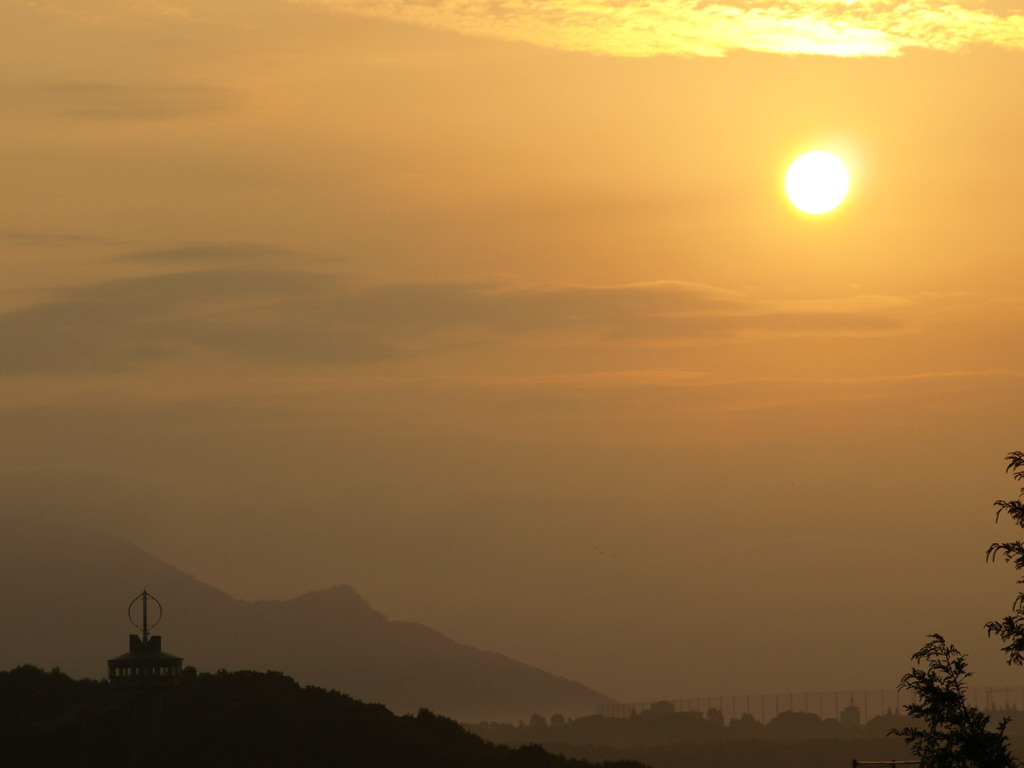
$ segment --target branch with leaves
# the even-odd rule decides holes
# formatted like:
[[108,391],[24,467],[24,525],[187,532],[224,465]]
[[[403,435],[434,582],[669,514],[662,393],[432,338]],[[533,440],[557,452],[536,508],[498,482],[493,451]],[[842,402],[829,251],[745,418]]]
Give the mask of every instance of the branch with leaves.
[[[1012,614],[1000,620],[988,622],[985,627],[990,636],[995,635],[1007,644],[1002,649],[1007,655],[1009,664],[1020,665],[1024,664],[1024,591],[1020,591],[1014,601]],[[1017,571],[1024,571],[1024,542],[1018,541],[993,543],[987,551],[987,560],[994,561],[1001,559],[1005,562],[1012,562]],[[1024,487],[1015,500],[999,500],[994,503],[997,508],[996,515],[997,521],[1004,512],[1019,526],[1024,527]],[[1007,472],[1012,474],[1015,480],[1024,482],[1024,452],[1016,451],[1007,455]],[[1024,586],[1024,577],[1016,582]]]
[[990,717],[966,702],[967,680],[972,674],[967,669],[966,657],[955,646],[948,644],[941,635],[933,634],[929,642],[913,656],[914,663],[924,663],[924,667],[915,667],[902,678],[899,688],[916,694],[918,701],[906,706],[907,714],[923,722],[924,727],[909,727],[891,730],[890,734],[902,737],[921,763],[922,768],[1014,768],[1020,764],[1010,751],[1008,740],[1004,732],[1009,719],[1003,718],[994,730],[989,730]]
[[[925,663],[903,677],[899,687],[916,693],[918,701],[905,707],[908,714],[923,723],[923,727],[909,727],[892,730],[890,734],[902,737],[920,760],[922,768],[1016,768],[1023,764],[1011,754],[1005,729],[1010,719],[1004,718],[993,731],[989,729],[990,717],[966,702],[966,681],[972,675],[967,670],[966,657],[940,635],[934,634],[926,645],[913,656],[915,663]],[[1024,665],[1024,589],[1015,598],[1012,615],[985,625],[990,636],[996,635],[1006,644],[1003,648],[1009,664]],[[992,543],[985,554],[988,561],[1002,560],[1013,564],[1017,572],[1024,572],[1024,542],[1018,541]],[[996,500],[996,520],[1005,513],[1019,526],[1024,527],[1024,487],[1016,500]],[[1024,482],[1024,451],[1016,451],[1006,455],[1007,471],[1019,482]],[[1016,582],[1024,586],[1024,577]]]

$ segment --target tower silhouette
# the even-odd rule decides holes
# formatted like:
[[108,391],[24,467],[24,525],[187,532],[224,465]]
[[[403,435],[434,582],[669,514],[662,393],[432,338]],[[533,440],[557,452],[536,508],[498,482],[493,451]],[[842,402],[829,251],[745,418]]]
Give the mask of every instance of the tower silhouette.
[[[183,659],[164,652],[161,647],[161,635],[150,635],[150,629],[162,619],[162,605],[145,590],[129,604],[129,619],[143,633],[129,635],[129,652],[108,660],[108,677],[112,685],[117,688],[145,689],[176,686],[180,684]],[[151,616],[151,602],[157,613],[155,620]]]
[[129,635],[129,652],[108,660],[108,677],[120,700],[116,707],[121,714],[123,726],[127,731],[127,764],[133,768],[145,764],[147,756],[157,753],[163,741],[163,724],[164,694],[181,684],[183,658],[162,652],[160,635],[151,635],[150,630],[162,619],[162,605],[144,589],[128,606],[129,619],[142,633]]

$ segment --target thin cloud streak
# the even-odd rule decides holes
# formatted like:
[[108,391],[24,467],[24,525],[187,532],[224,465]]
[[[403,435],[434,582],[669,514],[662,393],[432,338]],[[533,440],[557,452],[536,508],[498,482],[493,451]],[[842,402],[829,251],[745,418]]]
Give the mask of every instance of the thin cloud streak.
[[[580,286],[529,288],[496,284],[422,283],[358,286],[329,275],[285,269],[254,268],[197,270],[122,279],[62,290],[50,301],[0,315],[0,374],[121,371],[194,349],[272,364],[364,364],[404,357],[420,357],[456,346],[478,346],[575,336],[586,344],[685,344],[747,337],[881,335],[907,332],[901,320],[872,308],[826,311],[817,301],[809,311],[798,303],[782,308],[708,287],[685,283],[654,283],[595,288]],[[226,256],[267,253],[250,245],[226,250]],[[156,258],[182,253],[187,261],[194,249],[161,252]]]
[[263,244],[242,242],[234,243],[194,242],[181,245],[130,252],[120,257],[123,261],[143,263],[152,262],[162,262],[167,264],[186,263],[192,266],[218,264],[243,264],[249,267],[267,262],[298,261],[302,260],[310,261],[314,258],[299,252]]
[[6,108],[20,108],[39,112],[45,116],[90,121],[155,121],[185,118],[205,118],[212,114],[227,111],[239,103],[241,95],[232,89],[190,84],[163,84],[129,85],[108,82],[72,81],[43,84],[18,88],[5,88],[2,92]]
[[92,246],[107,246],[111,244],[111,239],[71,233],[47,232],[36,232],[8,229],[0,231],[0,242],[16,247],[27,248],[58,249]]
[[1024,49],[1024,16],[1017,14],[1002,15],[988,10],[934,0],[908,0],[904,2],[823,2],[819,1],[706,3],[675,0],[655,0],[638,4],[601,0],[583,5],[565,0],[535,0],[531,2],[447,0],[433,2],[380,0],[291,0],[322,5],[347,13],[414,24],[472,35],[498,37],[556,49],[636,57],[662,56],[722,56],[732,51],[840,56],[897,56],[911,47],[952,52],[977,43]]

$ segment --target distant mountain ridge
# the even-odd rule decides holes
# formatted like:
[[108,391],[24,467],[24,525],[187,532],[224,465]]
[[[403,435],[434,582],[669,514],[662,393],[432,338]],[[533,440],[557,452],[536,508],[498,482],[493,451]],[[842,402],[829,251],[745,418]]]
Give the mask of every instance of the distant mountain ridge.
[[93,530],[16,518],[0,519],[0,670],[30,664],[45,668],[59,667],[72,675],[102,678],[106,660],[127,650],[127,635],[133,630],[126,616],[127,603],[144,587],[159,598],[167,614],[155,632],[164,636],[164,648],[202,671],[225,669],[278,670],[304,683],[333,688],[362,700],[382,703],[399,714],[424,708],[466,722],[492,721],[511,722],[537,714],[589,715],[611,699],[585,686],[503,656],[461,644],[421,624],[388,620],[347,585],[309,593],[290,600],[248,602],[239,600],[184,573],[123,540]]

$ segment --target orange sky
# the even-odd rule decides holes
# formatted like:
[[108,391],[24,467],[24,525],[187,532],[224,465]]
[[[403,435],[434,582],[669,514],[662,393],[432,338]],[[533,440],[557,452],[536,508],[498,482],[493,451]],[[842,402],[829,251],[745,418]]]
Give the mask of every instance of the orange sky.
[[[242,598],[280,597],[347,582],[390,618],[422,621],[462,641],[505,653],[626,699],[894,686],[927,632],[941,632],[971,653],[985,683],[1017,683],[980,626],[1010,608],[1013,574],[983,562],[987,542],[1014,534],[993,526],[990,502],[1013,494],[1001,457],[1024,446],[1019,412],[1022,212],[1024,23],[1008,4],[871,3],[495,2],[8,0],[0,11],[0,248],[0,463],[6,507],[117,531],[177,566]],[[815,147],[843,154],[854,179],[845,205],[820,219],[796,214],[781,193],[786,163]]]

